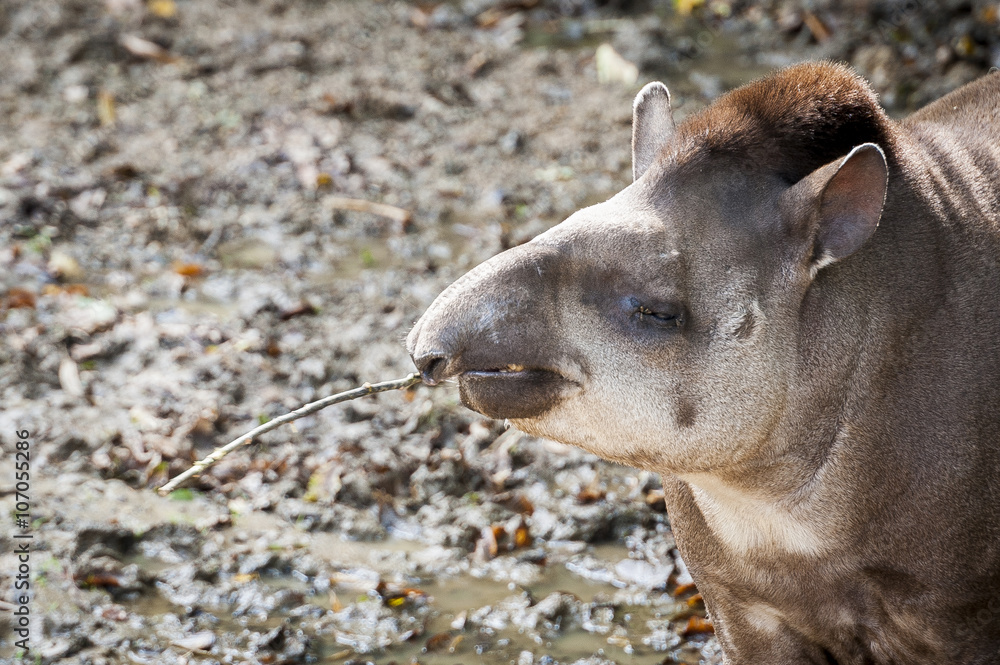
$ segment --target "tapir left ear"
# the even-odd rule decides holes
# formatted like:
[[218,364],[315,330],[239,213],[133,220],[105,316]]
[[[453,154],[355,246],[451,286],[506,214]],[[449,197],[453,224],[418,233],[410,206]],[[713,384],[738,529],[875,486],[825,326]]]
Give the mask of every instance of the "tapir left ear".
[[633,105],[632,146],[633,177],[636,181],[651,165],[659,153],[673,135],[675,129],[670,102],[670,95],[666,86],[660,82],[651,82],[642,88],[635,98]]
[[809,218],[808,229],[800,229],[811,235],[813,240],[812,258],[815,270],[853,254],[863,245],[874,232],[880,220],[887,192],[888,170],[884,153],[877,144],[867,143],[856,147],[844,158],[816,170],[790,189],[785,195],[797,203],[796,207]]

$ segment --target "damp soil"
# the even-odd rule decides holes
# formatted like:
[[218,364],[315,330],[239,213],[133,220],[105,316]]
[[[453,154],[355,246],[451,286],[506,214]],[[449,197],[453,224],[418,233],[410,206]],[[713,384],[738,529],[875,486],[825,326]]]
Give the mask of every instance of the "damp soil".
[[[402,377],[413,369],[401,343],[412,323],[444,287],[474,265],[549,228],[579,208],[605,199],[630,182],[630,101],[643,82],[666,80],[680,119],[727,90],[779,66],[817,57],[848,61],[869,77],[890,112],[900,116],[1000,64],[996,3],[662,2],[567,0],[469,0],[443,3],[160,0],[25,2],[0,1],[0,512],[15,519],[15,431],[30,432],[30,526],[0,529],[0,660],[18,655],[11,610],[17,565],[14,535],[31,533],[31,662],[50,663],[545,663],[720,663],[710,621],[675,548],[656,476],[603,462],[578,450],[521,435],[460,407],[455,387],[421,388],[338,405],[268,434],[168,498],[152,489],[257,423],[358,383]],[[342,198],[386,204],[408,212],[394,217],[343,208]],[[597,47],[614,48],[610,72],[598,76]]]

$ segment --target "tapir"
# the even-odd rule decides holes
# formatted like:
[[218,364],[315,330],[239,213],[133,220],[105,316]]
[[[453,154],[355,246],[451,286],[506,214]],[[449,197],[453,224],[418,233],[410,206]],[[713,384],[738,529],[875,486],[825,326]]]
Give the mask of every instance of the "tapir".
[[486,416],[508,420],[524,432],[581,447],[606,459],[660,473],[677,546],[705,600],[726,660],[731,665],[1000,663],[1000,73],[988,74],[897,122],[889,117],[866,82],[846,66],[825,62],[796,65],[736,89],[675,126],[668,90],[661,82],[645,86],[634,101],[632,135],[633,183],[605,202],[583,209],[529,242],[500,253],[460,278],[435,300],[406,338],[408,350],[427,385],[457,377],[462,403]]

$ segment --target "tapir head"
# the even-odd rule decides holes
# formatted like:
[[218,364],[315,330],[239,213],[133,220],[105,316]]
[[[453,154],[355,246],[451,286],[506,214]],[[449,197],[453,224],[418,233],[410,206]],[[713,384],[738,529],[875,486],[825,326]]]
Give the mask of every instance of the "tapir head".
[[803,299],[816,282],[860,250],[876,229],[885,199],[888,171],[881,143],[888,142],[888,122],[868,87],[847,69],[826,63],[796,67],[736,90],[675,128],[667,88],[658,82],[647,85],[635,98],[632,142],[634,183],[608,201],[582,210],[530,242],[499,254],[462,277],[441,294],[410,332],[406,346],[429,385],[457,376],[463,404],[487,416],[508,419],[523,431],[575,445],[621,463],[675,473],[713,470],[759,452],[790,405],[789,390],[797,362]]

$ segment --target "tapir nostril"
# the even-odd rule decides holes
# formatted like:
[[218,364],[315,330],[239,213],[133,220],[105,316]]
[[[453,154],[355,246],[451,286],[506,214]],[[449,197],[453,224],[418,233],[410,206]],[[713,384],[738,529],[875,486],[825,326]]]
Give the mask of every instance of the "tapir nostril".
[[428,385],[435,385],[441,381],[447,364],[447,359],[442,353],[429,353],[413,359],[420,372],[423,382]]

